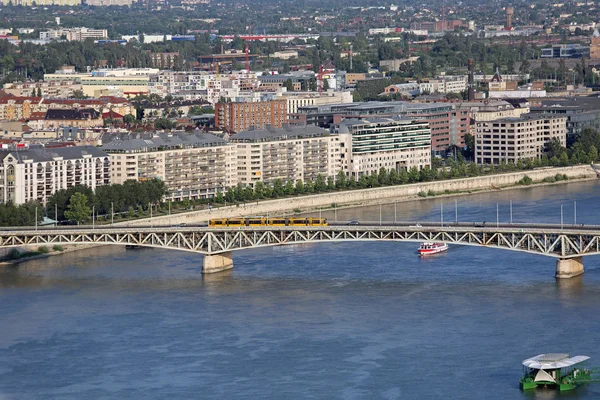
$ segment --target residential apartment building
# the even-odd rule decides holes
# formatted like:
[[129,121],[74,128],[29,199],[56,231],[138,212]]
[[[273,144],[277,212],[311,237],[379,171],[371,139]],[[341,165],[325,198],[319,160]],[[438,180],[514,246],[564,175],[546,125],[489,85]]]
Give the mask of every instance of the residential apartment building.
[[341,161],[343,169],[347,176],[357,179],[364,175],[378,174],[381,168],[399,171],[415,167],[420,170],[426,166],[431,166],[431,132],[428,121],[400,118],[392,118],[371,117],[363,119],[347,119],[334,126],[332,131],[339,134],[342,148]]
[[2,96],[0,99],[0,120],[15,121],[30,118],[35,112],[45,112],[48,106],[44,103],[44,99],[39,97],[28,97],[6,96]]
[[319,174],[326,178],[335,176],[341,169],[341,154],[340,139],[338,135],[333,135],[327,130],[313,126],[299,127],[286,125],[282,128],[268,127],[264,129],[247,130],[231,137],[230,142],[235,144],[237,159],[237,180],[244,186],[252,186],[259,181],[268,184],[272,184],[278,179],[285,183],[298,181],[315,180]]
[[221,98],[230,99],[234,99],[244,93],[249,93],[258,87],[258,81],[255,74],[249,73],[230,74],[226,75],[210,74],[204,72],[186,71],[161,71],[160,73],[152,74],[149,79],[148,88],[150,94],[156,94],[162,97],[169,95],[173,97],[188,100],[205,100],[213,104],[217,103]]
[[150,52],[150,58],[152,66],[156,68],[169,69],[173,68],[175,63],[175,59],[179,57],[179,52]]
[[44,116],[43,127],[47,130],[53,130],[62,127],[77,127],[81,128],[102,127],[104,123],[101,113],[92,108],[87,108],[85,109],[49,109]]
[[72,98],[74,91],[82,90],[81,85],[76,83],[73,81],[55,81],[51,82],[24,82],[6,83],[2,89],[6,93],[18,97],[34,97],[41,93],[41,97],[48,98]]
[[89,6],[96,6],[100,7],[113,6],[131,6],[132,4],[132,0],[86,0],[85,3]]
[[13,6],[48,6],[52,5],[59,6],[77,6],[82,4],[82,0],[0,0],[0,4],[5,5],[9,5],[11,2]]
[[251,127],[262,129],[267,126],[271,126],[277,128],[281,128],[287,119],[287,100],[272,100],[274,101],[218,103],[215,106],[215,127],[237,133],[247,130]]
[[461,75],[463,76],[440,76],[436,78],[423,80],[419,85],[421,92],[449,94],[447,93],[459,93],[463,92],[467,90],[467,76]]
[[536,159],[542,156],[545,144],[555,139],[559,140],[562,146],[566,146],[566,128],[567,116],[562,116],[525,114],[519,118],[508,118],[491,121],[476,122],[475,147],[475,159],[478,164],[485,164],[516,163],[520,160]]
[[122,183],[127,180],[144,180],[156,178],[164,181],[168,190],[167,199],[177,201],[212,197],[219,191],[223,192],[229,187],[236,186],[236,166],[235,147],[229,144],[221,138],[210,134],[181,134],[165,134],[150,136],[144,139],[129,137],[111,141],[105,144],[102,149],[110,154],[111,164],[111,178],[113,183]]
[[43,205],[57,190],[66,189],[78,185],[86,185],[94,190],[97,186],[110,184],[110,160],[107,154],[95,147],[87,146],[79,146],[47,149],[43,148],[29,148],[25,145],[18,144],[15,148],[0,151],[0,202],[11,202],[19,204],[35,200],[40,201]]

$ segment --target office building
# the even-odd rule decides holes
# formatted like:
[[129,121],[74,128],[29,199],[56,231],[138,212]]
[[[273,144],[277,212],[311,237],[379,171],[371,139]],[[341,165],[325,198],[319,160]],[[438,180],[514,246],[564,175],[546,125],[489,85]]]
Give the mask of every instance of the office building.
[[562,146],[566,146],[566,117],[540,114],[526,114],[518,118],[507,118],[490,121],[476,122],[475,147],[475,159],[477,163],[487,165],[491,164],[498,165],[502,163],[516,163],[520,160],[527,160],[539,158],[543,155],[545,144],[555,139],[559,140]]
[[340,140],[342,148],[341,160],[343,170],[347,176],[357,179],[364,175],[378,174],[380,169],[393,170],[398,172],[415,167],[420,170],[426,166],[431,166],[431,132],[429,122],[403,118],[382,118],[376,116],[362,119],[346,119],[333,127],[332,131],[340,135]]

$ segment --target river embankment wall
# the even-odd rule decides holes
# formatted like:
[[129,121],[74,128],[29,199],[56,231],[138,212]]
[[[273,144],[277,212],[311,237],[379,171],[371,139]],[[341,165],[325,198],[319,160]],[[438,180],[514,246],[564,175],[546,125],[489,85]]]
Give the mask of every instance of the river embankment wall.
[[[363,206],[373,204],[387,203],[398,200],[406,200],[419,198],[419,193],[434,192],[438,194],[447,193],[463,193],[496,190],[513,186],[525,176],[529,176],[534,182],[539,182],[546,178],[553,177],[557,174],[566,175],[570,180],[579,179],[597,179],[596,171],[590,165],[581,165],[558,168],[547,168],[475,177],[374,188],[343,191],[270,200],[255,201],[251,202],[169,216],[154,217],[151,222],[158,225],[167,224],[192,224],[204,222],[212,218],[232,218],[253,215],[265,215],[269,213],[273,215],[284,212],[289,213],[300,210],[305,211],[315,210],[321,208],[331,208],[333,204],[337,207]],[[120,222],[118,226],[148,225],[148,219],[127,222]]]

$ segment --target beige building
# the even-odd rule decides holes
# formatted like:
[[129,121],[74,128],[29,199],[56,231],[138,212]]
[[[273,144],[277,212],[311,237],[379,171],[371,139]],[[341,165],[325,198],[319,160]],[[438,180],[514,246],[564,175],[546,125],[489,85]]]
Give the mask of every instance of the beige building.
[[145,68],[137,69],[125,69],[106,69],[95,71],[88,73],[78,73],[58,71],[56,73],[44,75],[44,81],[59,81],[70,80],[75,82],[80,85],[84,95],[91,97],[101,97],[110,91],[117,91],[127,97],[134,97],[137,95],[144,95],[148,94],[149,75],[158,73],[158,69]]
[[348,177],[353,177],[357,179],[364,175],[378,174],[380,169],[401,171],[415,167],[420,170],[426,166],[431,166],[431,131],[428,121],[397,118],[372,118],[368,119],[346,119],[334,127],[334,132],[339,133],[342,146],[341,160],[343,169]]
[[281,98],[287,101],[287,114],[293,114],[297,113],[299,107],[324,105],[333,104],[338,104],[353,103],[353,97],[351,91],[328,91],[321,94],[313,92],[281,92]]
[[5,92],[14,96],[21,97],[37,96],[39,92],[43,98],[71,98],[73,95],[73,91],[82,90],[81,85],[76,83],[73,81],[54,81],[52,82],[30,82],[6,83],[2,89]]
[[0,150],[0,202],[4,203],[9,201],[18,204],[36,200],[44,204],[57,191],[79,185],[87,186],[94,190],[97,186],[110,184],[110,161],[108,155],[98,148],[79,146],[47,149],[43,148],[30,149],[25,145],[18,144],[11,149]]
[[340,139],[338,135],[333,135],[327,130],[314,126],[298,127],[286,125],[282,128],[273,128],[269,127],[263,130],[255,130],[245,131],[231,137],[229,141],[235,144],[237,159],[237,180],[244,186],[252,186],[259,181],[270,184],[279,179],[284,183],[289,182],[304,181],[308,179],[315,180],[319,174],[326,178],[335,176],[341,169],[341,157]]
[[145,180],[157,178],[165,182],[168,189],[167,199],[177,201],[213,197],[218,191],[225,192],[226,188],[235,186],[236,180],[235,148],[222,139],[210,134],[181,134],[172,135],[168,134],[154,136],[147,139],[128,138],[121,140],[114,140],[104,145],[102,149],[110,154],[111,164],[111,183],[122,183],[127,180]]
[[485,164],[516,163],[520,160],[536,159],[542,156],[545,144],[557,138],[563,146],[566,146],[566,125],[567,117],[547,115],[536,115],[526,114],[518,118],[507,118],[490,121],[476,122],[475,147],[475,159],[478,164]]

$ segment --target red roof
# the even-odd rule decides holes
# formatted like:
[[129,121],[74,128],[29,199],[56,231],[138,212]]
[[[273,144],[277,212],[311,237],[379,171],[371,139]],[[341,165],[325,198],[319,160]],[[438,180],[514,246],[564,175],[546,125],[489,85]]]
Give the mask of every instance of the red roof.
[[102,118],[105,119],[110,119],[108,118],[117,119],[123,119],[123,115],[120,114],[113,111],[109,111],[102,114]]

